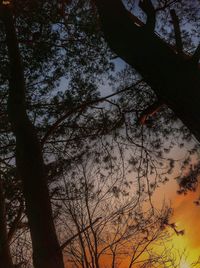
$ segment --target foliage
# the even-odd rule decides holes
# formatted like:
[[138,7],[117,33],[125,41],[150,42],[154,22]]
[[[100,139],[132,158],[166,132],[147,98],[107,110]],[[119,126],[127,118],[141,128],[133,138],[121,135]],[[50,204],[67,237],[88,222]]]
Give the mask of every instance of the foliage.
[[[91,262],[93,257],[108,254],[114,256],[119,254],[130,255],[130,249],[137,253],[136,237],[143,247],[155,236],[153,232],[151,238],[145,236],[156,222],[156,240],[160,234],[160,222],[162,218],[159,213],[155,215],[143,213],[143,202],[148,200],[150,207],[153,206],[151,199],[153,192],[161,182],[167,182],[174,174],[175,168],[179,167],[181,172],[179,177],[181,192],[195,189],[199,173],[198,165],[194,166],[190,163],[198,157],[199,146],[193,139],[188,131],[165,105],[154,115],[148,117],[144,125],[139,124],[140,117],[151,104],[157,99],[155,95],[137,73],[115,58],[105,43],[100,27],[97,14],[92,4],[87,1],[23,1],[17,0],[12,3],[15,23],[24,70],[27,89],[26,100],[28,114],[37,129],[44,155],[55,219],[58,223],[63,222],[61,236],[62,240],[90,223],[91,230],[83,233],[66,248],[66,256],[75,263],[83,260],[83,248],[88,252],[93,249],[97,238],[96,252],[90,252]],[[31,247],[29,243],[29,236],[20,181],[17,173],[14,159],[15,153],[15,141],[8,121],[7,112],[8,62],[3,23],[0,23],[0,58],[1,62],[0,95],[1,106],[0,111],[0,125],[1,171],[3,177],[7,211],[7,224],[10,231],[14,226],[18,226],[13,234],[11,247],[17,263],[23,262],[24,268],[30,257]],[[188,53],[194,52],[199,35],[199,12],[197,7],[198,1],[189,2],[184,1],[156,1],[158,21],[156,31],[169,43],[174,44],[173,26],[168,19],[170,8],[174,8],[179,16],[183,35],[184,50]],[[93,228],[91,224],[97,217],[101,217],[100,222]],[[172,157],[175,151],[181,155],[177,160]],[[129,248],[128,253],[122,250],[127,243]],[[135,1],[129,1],[128,6],[132,8]],[[143,19],[143,13],[137,13]],[[15,224],[18,216],[18,225]],[[182,154],[186,155],[183,160]]]

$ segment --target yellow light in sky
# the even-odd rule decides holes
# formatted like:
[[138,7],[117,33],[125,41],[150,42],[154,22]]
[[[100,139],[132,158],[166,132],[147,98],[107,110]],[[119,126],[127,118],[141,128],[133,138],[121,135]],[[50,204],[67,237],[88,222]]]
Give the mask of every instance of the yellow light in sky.
[[183,261],[181,261],[180,266],[180,268],[190,268],[190,266],[187,262]]

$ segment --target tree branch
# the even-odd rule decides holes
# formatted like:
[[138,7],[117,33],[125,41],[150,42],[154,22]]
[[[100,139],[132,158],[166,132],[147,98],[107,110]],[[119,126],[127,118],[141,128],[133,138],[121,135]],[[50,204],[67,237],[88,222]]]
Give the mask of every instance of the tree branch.
[[192,61],[193,62],[198,65],[200,58],[200,44],[199,44],[193,55],[191,59]]
[[171,16],[174,29],[175,34],[176,48],[179,55],[183,55],[183,45],[182,41],[181,32],[180,28],[179,19],[174,9],[170,10],[170,12]]
[[169,45],[156,34],[144,27],[138,27],[130,18],[121,0],[94,0],[97,5],[105,38],[112,50],[127,63],[137,70],[144,79],[145,82],[152,88],[159,99],[163,99],[166,103],[190,130],[195,136],[198,141],[200,141],[200,114],[199,105],[200,93],[199,89],[200,83],[200,68],[190,68],[187,59],[189,59],[188,55],[181,57],[175,52],[173,47]]
[[156,11],[151,1],[152,0],[141,0],[139,3],[139,7],[146,13],[147,17],[146,27],[153,32],[155,28],[156,18]]
[[146,108],[141,114],[138,120],[139,124],[144,125],[149,116],[152,116],[159,111],[164,104],[164,102],[160,100],[159,100],[155,102],[151,105]]
[[86,227],[81,230],[66,241],[60,246],[61,250],[62,250],[68,245],[77,237],[82,233],[89,229],[90,228],[100,220],[103,218],[99,217],[93,222],[90,223],[92,224],[90,224]]
[[[62,116],[53,124],[52,125],[49,129],[44,136],[41,141],[41,143],[42,147],[52,133],[58,128],[63,121],[73,114],[82,110],[83,110],[89,106],[102,102],[108,99],[121,93],[131,89],[132,88],[132,84],[130,87],[128,87],[116,92],[101,98],[96,99],[89,101],[84,102],[80,105],[75,107],[68,111]],[[136,82],[134,86],[138,85],[143,80],[140,80]]]

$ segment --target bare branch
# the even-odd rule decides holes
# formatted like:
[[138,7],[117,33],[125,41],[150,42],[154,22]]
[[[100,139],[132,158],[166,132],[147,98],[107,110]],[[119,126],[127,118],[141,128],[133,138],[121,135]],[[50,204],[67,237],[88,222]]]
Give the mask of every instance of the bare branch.
[[155,28],[156,18],[156,11],[151,1],[152,0],[141,0],[139,3],[139,7],[146,13],[147,17],[146,27],[153,32]]
[[143,111],[138,120],[138,123],[142,125],[144,125],[149,116],[152,116],[160,110],[164,104],[164,102],[159,100],[159,101],[154,102],[153,104],[149,106]]
[[191,59],[195,64],[198,64],[199,63],[200,55],[200,44],[199,44],[193,55]]
[[174,29],[175,34],[175,38],[177,51],[179,55],[183,55],[183,45],[182,41],[181,32],[180,28],[179,19],[174,9],[170,10],[170,12],[171,16]]
[[146,25],[133,14],[127,10],[128,15],[131,20],[132,20],[134,24],[140,27],[142,27]]
[[87,230],[92,227],[92,225],[96,224],[96,223],[103,218],[99,217],[93,222],[90,223],[92,224],[90,224],[79,232],[74,235],[66,241],[60,246],[61,250],[62,250],[67,246],[77,237],[82,233],[86,231]]
[[172,5],[173,5],[178,2],[180,2],[180,0],[174,0],[170,1],[165,1],[165,3],[157,8],[156,9],[156,13],[158,11],[162,11],[168,8]]
[[49,129],[44,136],[41,141],[41,142],[42,147],[52,133],[60,126],[60,124],[70,116],[77,112],[83,111],[83,110],[92,105],[103,102],[109,98],[110,98],[126,91],[131,89],[132,87],[137,85],[143,81],[141,80],[138,81],[134,84],[136,85],[132,85],[116,92],[101,98],[96,99],[89,101],[84,102],[80,105],[75,107],[68,111],[55,122]]

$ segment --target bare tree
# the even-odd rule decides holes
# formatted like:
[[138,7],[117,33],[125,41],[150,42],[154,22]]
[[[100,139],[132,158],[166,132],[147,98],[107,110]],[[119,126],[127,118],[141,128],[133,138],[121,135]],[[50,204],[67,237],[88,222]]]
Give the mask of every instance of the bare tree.
[[[127,267],[133,267],[138,260],[141,260],[148,250],[151,251],[154,243],[160,239],[167,235],[162,229],[167,226],[163,220],[170,216],[171,210],[164,207],[162,211],[153,211],[151,206],[144,208],[144,197],[138,198],[137,194],[132,192],[132,190],[127,190],[125,179],[122,175],[121,165],[112,170],[103,171],[98,164],[93,161],[91,156],[91,160],[86,160],[78,164],[72,171],[64,172],[63,177],[63,182],[64,188],[57,197],[57,202],[61,202],[61,213],[58,221],[62,227],[60,231],[64,237],[67,234],[73,238],[64,248],[64,256],[66,256],[67,262],[70,267],[90,267],[94,268],[103,267],[107,265],[111,267],[117,267],[123,259],[126,260]],[[65,241],[65,237],[61,238]]]

